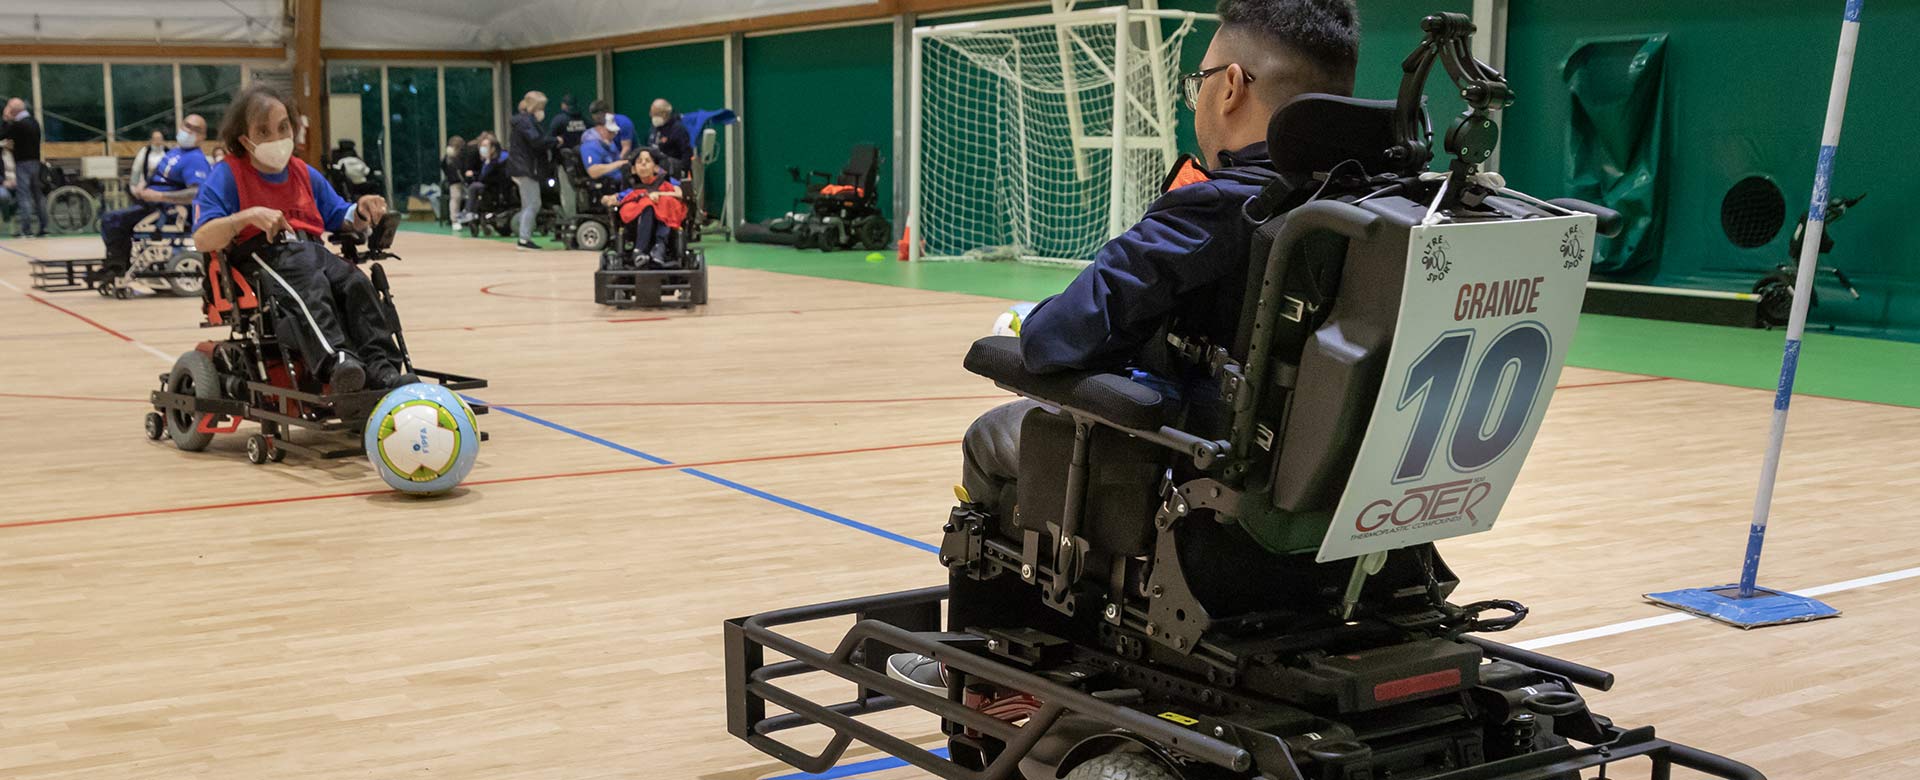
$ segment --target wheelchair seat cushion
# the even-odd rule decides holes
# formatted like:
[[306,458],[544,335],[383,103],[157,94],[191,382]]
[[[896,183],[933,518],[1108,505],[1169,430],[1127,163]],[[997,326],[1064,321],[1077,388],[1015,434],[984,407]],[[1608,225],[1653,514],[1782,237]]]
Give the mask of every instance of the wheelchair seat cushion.
[[1176,401],[1147,386],[1120,375],[1091,371],[1082,371],[1036,374],[1026,370],[1017,337],[995,336],[981,339],[973,343],[963,363],[967,370],[1042,402],[1084,411],[1114,424],[1133,429],[1156,430],[1171,421],[1178,408]]

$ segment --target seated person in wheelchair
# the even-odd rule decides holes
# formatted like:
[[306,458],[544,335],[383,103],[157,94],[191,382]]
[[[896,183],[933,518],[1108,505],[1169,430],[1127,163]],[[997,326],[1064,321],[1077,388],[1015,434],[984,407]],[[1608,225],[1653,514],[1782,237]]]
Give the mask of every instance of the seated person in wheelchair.
[[616,176],[628,165],[618,150],[618,132],[609,125],[607,113],[594,113],[594,125],[583,133],[579,149],[581,160],[590,178],[598,180],[610,176]]
[[654,100],[650,110],[650,120],[653,126],[649,134],[648,145],[659,150],[664,156],[659,162],[662,169],[675,176],[685,176],[691,169],[691,162],[694,152],[690,135],[679,114],[666,99],[662,98]]
[[[1240,318],[1250,242],[1257,226],[1242,214],[1242,205],[1276,177],[1266,143],[1269,121],[1282,106],[1301,93],[1352,94],[1359,46],[1354,0],[1225,0],[1219,7],[1221,23],[1197,71],[1181,77],[1184,99],[1193,112],[1195,137],[1210,168],[1204,179],[1173,188],[1153,202],[1139,222],[1101,247],[1093,261],[1062,292],[1039,303],[1024,320],[1019,339],[1026,370],[1037,373],[1092,369],[1134,370],[1146,363],[1156,335],[1170,320],[1182,323],[1183,331],[1216,344],[1232,344]],[[962,488],[988,515],[1011,517],[1019,468],[1018,446],[1023,419],[1038,403],[1024,398],[989,410],[970,426],[963,440]],[[890,675],[943,692],[938,666],[922,656],[901,653],[888,660]],[[1150,383],[1171,384],[1193,409],[1217,391],[1205,382],[1181,383],[1181,377],[1149,377]]]
[[464,172],[466,181],[465,210],[453,223],[456,228],[482,214],[504,210],[503,199],[516,190],[508,171],[509,152],[500,147],[496,136],[490,131],[484,131],[476,137],[473,155],[462,155],[469,168]]
[[687,209],[679,183],[665,175],[660,163],[665,156],[654,147],[643,147],[637,151],[632,162],[630,188],[617,194],[604,196],[601,203],[612,207],[617,205],[618,216],[633,257],[646,259],[648,265],[662,267],[667,266],[671,232],[681,228],[687,215]]
[[223,252],[230,263],[250,258],[259,264],[268,280],[262,291],[275,303],[275,332],[297,347],[307,369],[339,393],[394,387],[417,380],[404,374],[388,320],[366,275],[327,248],[320,238],[323,231],[363,230],[386,215],[386,203],[380,195],[366,195],[350,206],[326,180],[324,174],[294,156],[294,129],[299,124],[292,102],[269,86],[257,85],[243,89],[226,111],[220,134],[230,156],[208,176],[198,198],[194,241],[199,252]]
[[595,126],[604,126],[615,134],[609,141],[617,151],[617,157],[624,159],[630,155],[638,139],[635,126],[632,120],[625,115],[614,112],[607,100],[596,100],[588,107]]
[[136,225],[156,211],[171,206],[192,204],[209,174],[211,165],[199,145],[207,130],[205,119],[197,114],[189,114],[181,123],[176,134],[177,148],[169,150],[151,165],[145,180],[133,193],[138,203],[129,207],[109,212],[101,216],[101,234],[106,247],[106,257],[95,281],[119,277],[127,272],[131,264],[133,235]]

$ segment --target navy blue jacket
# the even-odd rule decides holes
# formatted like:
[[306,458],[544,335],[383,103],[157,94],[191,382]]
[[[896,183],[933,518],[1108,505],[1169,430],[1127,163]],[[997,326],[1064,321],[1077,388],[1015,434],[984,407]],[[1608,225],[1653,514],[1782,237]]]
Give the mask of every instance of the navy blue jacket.
[[1230,346],[1238,324],[1250,244],[1255,226],[1242,214],[1242,205],[1274,177],[1265,142],[1221,155],[1224,164],[1210,180],[1179,187],[1157,198],[1137,224],[1102,247],[1094,259],[1062,292],[1041,302],[1022,323],[1021,343],[1025,367],[1032,372],[1046,372],[1076,369],[1116,369],[1130,366],[1171,315],[1181,317],[1186,335],[1199,335],[1220,346]]

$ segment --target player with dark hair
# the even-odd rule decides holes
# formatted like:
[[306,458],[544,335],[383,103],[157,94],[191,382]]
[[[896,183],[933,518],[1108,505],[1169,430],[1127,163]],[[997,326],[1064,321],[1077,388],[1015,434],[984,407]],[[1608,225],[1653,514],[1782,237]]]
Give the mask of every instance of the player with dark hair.
[[[1151,204],[1139,222],[1103,246],[1089,265],[1060,293],[1039,303],[1023,321],[1020,337],[1025,368],[1033,372],[1137,367],[1163,323],[1178,319],[1184,332],[1221,346],[1232,342],[1240,318],[1250,243],[1256,226],[1243,214],[1242,205],[1276,178],[1265,140],[1274,113],[1298,95],[1309,93],[1352,94],[1358,57],[1359,26],[1354,0],[1222,0],[1217,10],[1222,20],[1197,71],[1181,76],[1182,97],[1194,114],[1194,131],[1208,172],[1202,179],[1171,189]],[[1022,399],[989,410],[970,426],[964,438],[962,488],[990,514],[1005,518],[1013,505],[1021,422],[1036,402]],[[944,694],[937,663],[921,655],[898,654],[888,660],[889,675]]]

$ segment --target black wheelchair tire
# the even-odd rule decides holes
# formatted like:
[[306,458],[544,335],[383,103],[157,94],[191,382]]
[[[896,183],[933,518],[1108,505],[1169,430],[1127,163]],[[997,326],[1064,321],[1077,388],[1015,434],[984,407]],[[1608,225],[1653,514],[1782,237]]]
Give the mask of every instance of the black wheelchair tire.
[[176,254],[168,264],[168,270],[171,275],[167,280],[173,293],[182,296],[199,296],[206,283],[206,263],[204,255],[196,251],[187,250]]
[[863,248],[872,251],[884,250],[891,241],[891,227],[885,219],[878,217],[870,217],[857,224],[858,240]]
[[57,231],[67,233],[87,232],[93,229],[99,212],[99,203],[96,197],[81,187],[72,184],[59,187],[47,195],[46,205],[47,211],[46,218]]
[[[176,361],[170,373],[167,386],[169,391],[208,399],[219,398],[221,394],[219,376],[209,356],[196,350],[184,353]],[[198,415],[180,410],[170,410],[165,413],[166,430],[179,450],[191,452],[203,451],[210,444],[214,434],[198,431]]]
[[1115,752],[1097,756],[1076,766],[1065,775],[1065,780],[1178,780],[1177,776],[1158,760],[1144,753],[1128,752]]
[[574,246],[578,249],[588,251],[600,251],[606,247],[609,239],[609,231],[607,225],[597,220],[587,219],[579,222],[574,231]]

